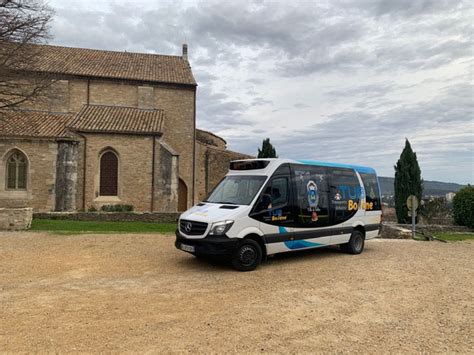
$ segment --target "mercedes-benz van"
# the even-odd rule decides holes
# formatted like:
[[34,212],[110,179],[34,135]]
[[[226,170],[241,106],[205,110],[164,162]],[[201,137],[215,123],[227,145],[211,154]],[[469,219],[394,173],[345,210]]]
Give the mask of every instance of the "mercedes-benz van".
[[236,160],[230,163],[230,171],[214,189],[207,198],[182,214],[179,219],[175,246],[179,249],[197,256],[219,255],[229,257],[234,268],[241,271],[249,271],[254,269],[268,256],[273,254],[339,244],[342,251],[352,254],[360,254],[363,250],[365,240],[376,237],[380,231],[382,216],[379,185],[375,170],[368,167],[303,160],[271,159]]

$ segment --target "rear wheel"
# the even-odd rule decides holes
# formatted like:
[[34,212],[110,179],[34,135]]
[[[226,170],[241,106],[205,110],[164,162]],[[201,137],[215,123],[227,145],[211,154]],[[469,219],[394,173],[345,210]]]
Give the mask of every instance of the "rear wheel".
[[340,245],[341,251],[351,254],[359,254],[363,251],[365,242],[365,240],[364,236],[362,232],[358,230],[354,230],[351,235],[351,237],[348,243]]
[[251,271],[255,269],[261,262],[262,258],[262,250],[259,244],[255,241],[251,239],[244,239],[235,252],[232,257],[232,265],[236,270],[241,271]]

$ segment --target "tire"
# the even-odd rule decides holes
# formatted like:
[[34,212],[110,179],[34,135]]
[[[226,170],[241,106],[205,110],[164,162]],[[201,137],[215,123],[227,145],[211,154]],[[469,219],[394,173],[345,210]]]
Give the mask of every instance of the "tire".
[[349,242],[345,244],[341,244],[340,247],[341,251],[342,251],[349,254],[361,254],[364,248],[365,240],[363,233],[358,230],[354,230],[351,235]]
[[259,244],[255,241],[251,239],[244,239],[232,256],[232,264],[233,268],[239,271],[252,271],[261,263],[262,259],[262,250]]

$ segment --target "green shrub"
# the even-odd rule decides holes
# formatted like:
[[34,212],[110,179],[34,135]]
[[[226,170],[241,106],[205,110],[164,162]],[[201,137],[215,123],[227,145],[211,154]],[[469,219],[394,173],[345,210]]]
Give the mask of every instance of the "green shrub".
[[125,204],[116,204],[114,205],[104,205],[101,207],[101,211],[106,212],[132,212],[134,209],[133,205]]
[[474,186],[468,185],[455,194],[453,201],[453,210],[454,220],[456,224],[461,225],[467,226],[474,229]]

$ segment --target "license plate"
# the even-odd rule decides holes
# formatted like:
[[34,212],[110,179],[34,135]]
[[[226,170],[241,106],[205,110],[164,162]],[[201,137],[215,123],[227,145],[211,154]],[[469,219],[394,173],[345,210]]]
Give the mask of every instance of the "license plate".
[[195,252],[195,247],[190,245],[182,244],[180,246],[181,250],[189,252]]

